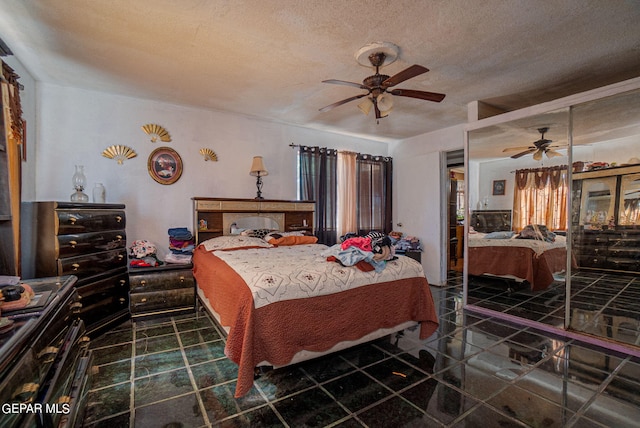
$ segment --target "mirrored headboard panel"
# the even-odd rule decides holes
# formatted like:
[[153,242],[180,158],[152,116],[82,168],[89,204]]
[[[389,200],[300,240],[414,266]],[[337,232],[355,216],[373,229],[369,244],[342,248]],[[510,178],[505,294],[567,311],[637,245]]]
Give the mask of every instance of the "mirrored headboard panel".
[[285,226],[284,217],[284,213],[223,213],[223,235],[237,234],[244,230],[268,229],[276,231],[284,231]]
[[299,201],[211,198],[193,197],[193,218],[196,243],[200,243],[213,237],[232,234],[231,227],[234,222],[237,229],[270,229],[284,231],[302,231],[313,234],[314,225],[315,201]]

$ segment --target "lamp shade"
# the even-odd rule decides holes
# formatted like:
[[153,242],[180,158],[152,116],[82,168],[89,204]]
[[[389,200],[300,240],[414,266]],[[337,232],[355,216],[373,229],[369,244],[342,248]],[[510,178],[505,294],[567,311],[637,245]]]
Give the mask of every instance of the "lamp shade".
[[254,156],[256,157],[253,157],[252,167],[251,165],[250,175],[259,177],[268,175],[268,171],[266,169],[264,165],[262,156]]
[[366,115],[368,115],[371,110],[373,106],[373,103],[369,97],[367,97],[362,101],[358,104],[358,108]]
[[393,106],[393,99],[391,95],[390,94],[382,93],[384,94],[380,94],[377,98],[377,105],[380,111],[386,116],[391,110]]

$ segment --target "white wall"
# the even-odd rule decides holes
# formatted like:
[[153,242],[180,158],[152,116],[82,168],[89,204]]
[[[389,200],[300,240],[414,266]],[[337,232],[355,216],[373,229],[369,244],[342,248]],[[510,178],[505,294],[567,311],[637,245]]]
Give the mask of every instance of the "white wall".
[[[448,184],[441,181],[441,169],[447,166],[441,164],[441,152],[463,149],[464,130],[462,125],[421,135],[392,145],[390,154],[394,161],[394,229],[409,235],[419,237],[423,247],[422,264],[429,283],[433,285],[443,285],[446,281],[446,269],[442,269],[442,263],[446,263],[446,253],[443,242],[447,227],[446,220],[442,220],[442,212],[447,207],[442,207],[442,187]],[[402,223],[402,228],[396,225]]]
[[[146,239],[156,244],[161,258],[168,252],[168,227],[192,227],[192,196],[213,197],[255,198],[256,194],[255,178],[249,175],[252,157],[261,154],[270,175],[264,178],[263,197],[270,199],[296,199],[297,150],[288,147],[290,143],[352,150],[365,153],[388,155],[388,144],[291,126],[271,123],[241,116],[48,84],[38,84],[38,126],[36,188],[35,200],[55,200],[68,201],[73,191],[71,181],[76,163],[84,165],[88,184],[86,192],[90,197],[93,184],[99,181],[106,186],[107,203],[126,203],[128,244],[136,239]],[[147,160],[150,153],[163,144],[176,150],[183,160],[184,170],[181,178],[173,185],[160,185],[150,177],[147,170]],[[115,144],[127,145],[135,150],[139,156],[125,161],[123,165],[100,155],[104,149]],[[152,143],[140,127],[149,123],[159,124],[170,132],[172,143]],[[202,147],[211,148],[218,156],[218,162],[205,162],[199,152]]]

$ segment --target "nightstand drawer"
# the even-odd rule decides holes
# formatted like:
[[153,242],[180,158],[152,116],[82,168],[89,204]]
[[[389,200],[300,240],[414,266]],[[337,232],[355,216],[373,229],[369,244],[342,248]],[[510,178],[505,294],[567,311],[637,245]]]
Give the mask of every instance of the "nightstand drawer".
[[195,304],[194,288],[190,289],[184,289],[165,291],[161,291],[130,294],[130,310],[132,315],[154,311],[163,310],[173,310],[183,308],[193,308]]
[[145,293],[159,291],[164,291],[180,289],[194,289],[194,281],[191,269],[182,269],[180,270],[163,271],[140,273],[130,272],[130,291],[133,293]]

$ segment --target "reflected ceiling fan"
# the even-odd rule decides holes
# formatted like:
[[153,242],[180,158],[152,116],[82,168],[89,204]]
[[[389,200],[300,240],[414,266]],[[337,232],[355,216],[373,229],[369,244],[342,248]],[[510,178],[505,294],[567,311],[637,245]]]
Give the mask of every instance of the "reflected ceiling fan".
[[547,139],[543,136],[549,129],[547,126],[542,128],[538,128],[538,132],[541,134],[541,138],[537,141],[533,142],[531,146],[523,147],[513,147],[504,149],[503,152],[509,152],[516,151],[520,152],[511,156],[511,158],[516,159],[531,153],[533,153],[533,160],[541,160],[544,153],[549,158],[564,155],[553,149],[563,146],[551,146],[552,140]]
[[[395,61],[397,54],[397,47],[392,45],[394,49],[390,50],[388,44],[362,48],[358,58],[359,63],[363,54],[367,54],[368,61],[376,70],[375,74],[364,79],[362,83],[358,83],[333,79],[321,81],[325,83],[344,85],[356,87],[368,92],[359,94],[334,103],[319,109],[322,113],[339,106],[358,99],[366,97],[358,106],[367,116],[373,108],[376,119],[388,116],[393,106],[392,95],[408,97],[436,102],[440,102],[445,98],[445,94],[415,90],[401,89],[391,89],[396,85],[430,70],[425,67],[418,65],[413,65],[390,77],[379,72],[380,67]],[[362,50],[366,48],[370,51],[368,52]]]

